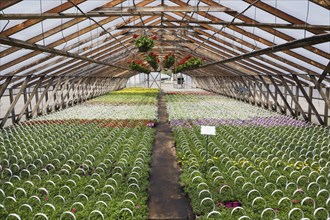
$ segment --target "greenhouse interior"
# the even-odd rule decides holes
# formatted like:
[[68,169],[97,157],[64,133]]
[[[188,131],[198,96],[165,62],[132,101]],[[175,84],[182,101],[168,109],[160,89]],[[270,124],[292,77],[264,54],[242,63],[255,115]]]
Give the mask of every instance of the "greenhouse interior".
[[0,0],[0,220],[64,220],[71,219],[86,220],[147,219],[156,220],[205,219],[238,220],[330,220],[330,0]]

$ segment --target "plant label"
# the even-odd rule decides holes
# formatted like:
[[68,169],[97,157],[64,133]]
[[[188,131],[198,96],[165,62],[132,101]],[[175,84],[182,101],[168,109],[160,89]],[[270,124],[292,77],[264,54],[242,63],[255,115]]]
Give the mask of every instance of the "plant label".
[[201,126],[201,134],[206,135],[216,135],[216,130],[215,126]]

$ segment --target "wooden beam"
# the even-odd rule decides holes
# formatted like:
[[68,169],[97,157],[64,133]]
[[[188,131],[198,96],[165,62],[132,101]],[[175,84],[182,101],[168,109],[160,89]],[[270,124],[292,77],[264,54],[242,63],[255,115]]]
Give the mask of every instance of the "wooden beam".
[[34,88],[28,99],[26,101],[23,107],[16,120],[18,122],[20,121],[24,114],[24,112],[27,108],[28,106],[31,102],[35,94],[39,92],[38,91],[39,87],[43,80],[44,80],[45,76],[41,76]]
[[[306,24],[305,21],[299,19],[293,15],[288,14],[262,1],[260,1],[255,4],[254,5],[254,6],[259,8],[265,11],[265,12],[269,12],[275,16],[286,21],[290,23],[297,24]],[[317,34],[321,34],[326,33],[322,30],[311,30],[312,33]],[[251,4],[256,0],[242,0],[250,4]],[[319,0],[315,0],[317,1]]]
[[318,121],[321,125],[324,125],[324,122],[320,116],[312,101],[301,84],[301,83],[297,76],[296,75],[292,75],[295,80],[297,84],[297,85],[305,98],[308,103],[314,112]]
[[[301,106],[298,99],[297,98],[293,93],[292,91],[287,84],[285,78],[284,80],[283,76],[279,76],[279,77],[282,81],[282,83],[288,92],[294,102],[296,107],[299,109],[303,117],[307,122],[309,118],[308,117],[305,113],[305,112]],[[296,116],[298,116],[297,113]]]
[[259,76],[259,77],[261,81],[265,86],[268,92],[268,93],[272,98],[274,100],[275,106],[278,106],[281,112],[283,111],[282,107],[278,102],[276,98],[270,89],[269,86],[265,80],[262,76]]
[[[3,128],[8,119],[8,118],[18,101],[21,95],[25,89],[27,84],[31,77],[32,76],[27,76],[25,80],[24,81],[24,82],[20,88],[20,89],[16,95],[15,98],[7,110],[7,111],[2,120],[0,126],[0,128]],[[13,115],[11,116],[15,118],[15,115]]]
[[[269,56],[284,63],[301,70],[309,73],[310,74],[315,74],[319,75],[319,73],[313,71],[303,66],[282,57],[275,54],[269,54]],[[227,32],[219,32],[219,34],[231,40],[239,43],[245,46],[254,50],[260,50],[256,46],[243,40],[239,38],[226,33]],[[228,42],[215,37],[211,34],[205,32],[201,30],[196,30],[196,32],[205,36],[211,39],[218,41],[222,44],[228,45],[230,48],[232,47],[244,53],[248,52],[246,49],[245,52],[242,48],[234,46]],[[294,71],[282,65],[277,64],[270,60],[260,56],[257,58],[267,63],[270,63],[275,66],[290,73]],[[255,40],[267,45],[271,46],[274,44],[271,42],[261,38],[254,35],[249,34],[248,36]],[[291,51],[286,51],[285,53],[289,54],[289,55],[307,62],[307,60],[299,58],[302,56],[296,54]],[[201,26],[204,26],[215,33],[219,30],[211,26],[206,24],[201,24]],[[217,18],[208,14],[200,14],[210,19],[216,21],[220,21]],[[232,30],[238,31],[244,35],[246,35],[242,29],[236,28]],[[176,0],[174,1],[179,4],[185,4],[183,3]],[[169,19],[176,19],[167,15],[165,15]],[[179,16],[185,16],[182,14],[178,13]],[[193,21],[198,21],[195,19],[190,19]],[[253,60],[249,61],[253,63]],[[217,3],[212,2],[216,5]],[[320,67],[318,64],[316,66]],[[315,60],[312,62],[315,63]]]
[[217,64],[224,63],[232,62],[240,60],[267,54],[271,53],[280,52],[280,51],[293,49],[306,46],[309,45],[318,44],[330,41],[330,34],[320,34],[322,35],[311,36],[313,37],[308,37],[303,39],[297,40],[274,46],[248,53],[237,56],[227,59],[220,61],[209,63],[198,68],[200,68],[205,67]]
[[54,101],[56,99],[56,95],[58,88],[61,84],[63,82],[61,77],[53,88],[53,90],[49,98],[46,102],[44,106],[43,107],[42,111],[43,115],[45,113],[47,113],[47,109],[49,104],[52,100],[54,97]]
[[156,26],[152,25],[139,26],[135,25],[127,25],[125,26],[120,27],[117,29],[175,29],[173,30],[180,29],[187,29],[192,30],[199,29],[203,29],[205,30],[206,28],[199,26],[172,26],[160,25]]
[[310,76],[310,77],[312,80],[316,88],[320,94],[323,99],[325,103],[325,106],[328,108],[330,108],[330,103],[329,96],[328,96],[324,93],[320,84],[317,80],[315,76]]
[[330,30],[330,25],[315,25],[305,24],[307,25],[301,24],[285,24],[265,23],[259,23],[233,22],[222,21],[222,22],[216,21],[218,22],[212,21],[200,21],[180,20],[165,20],[165,22],[171,22],[188,24],[192,23],[193,24],[198,24],[219,25],[232,26],[253,27],[267,27],[283,29],[297,29],[310,30],[314,29],[319,30],[323,30],[327,31]]
[[330,71],[330,62],[329,60],[328,64],[324,70],[321,74],[318,81],[318,84],[321,84],[322,82],[326,77],[326,76]]
[[292,116],[294,117],[295,115],[285,96],[283,94],[274,80],[272,76],[268,76],[268,77],[272,82],[275,88],[275,89],[278,93],[282,99],[286,107],[289,111]]
[[309,0],[316,4],[329,10],[330,10],[330,2],[327,0]]
[[[325,105],[324,114],[324,123],[327,127],[329,124],[329,113],[330,105],[326,106],[328,105]],[[326,97],[330,97],[330,88],[326,88],[326,94],[325,92]]]
[[[9,28],[2,32],[1,34],[5,36],[9,36],[14,34],[25,29],[34,25],[42,21],[42,19],[30,19]],[[52,8],[49,10],[44,13],[59,13],[63,11],[67,10],[73,7],[73,6],[71,3],[67,2],[64,3],[59,5],[54,8]],[[77,4],[79,4],[86,1],[87,0],[72,0]],[[4,0],[0,1],[3,2],[3,1]]]
[[5,1],[1,1],[0,4],[0,10],[2,10],[11,6],[17,3],[23,1],[21,0],[7,0]]
[[220,6],[216,7],[212,6],[213,7],[207,6],[179,6],[181,7],[175,6],[146,6],[142,7],[138,6],[131,7],[121,7],[99,8],[92,11],[84,14],[78,13],[44,13],[40,14],[36,13],[12,14],[0,14],[0,20],[11,20],[34,19],[53,19],[74,18],[95,17],[102,17],[125,16],[134,16],[139,15],[144,16],[157,15],[161,16],[161,13],[168,12],[201,12],[199,11],[206,12],[234,12],[234,10],[224,7]]
[[0,90],[0,99],[1,99],[4,93],[10,82],[12,78],[12,76],[8,76],[10,77],[7,77],[3,83],[2,85],[1,83]]
[[[53,85],[54,80],[55,82],[55,77],[51,77],[51,80],[45,88],[43,92],[35,105],[32,110],[31,116],[32,118],[37,114],[39,109],[39,105],[40,105],[43,99],[46,95],[47,94],[48,96],[48,91],[51,85]],[[58,78],[58,82],[57,82],[58,84],[61,80],[61,78]]]
[[141,7],[137,6],[121,7],[113,7],[109,8],[105,7],[100,7],[93,10],[92,12],[97,12],[104,13],[111,12],[132,13],[154,12],[200,12],[198,11],[207,12],[231,12],[235,11],[231,9],[226,7],[220,6],[215,6],[217,7],[211,6],[170,6],[163,5],[159,6],[147,6]]
[[6,45],[22,48],[49,53],[57,55],[62,56],[68,57],[76,59],[98,64],[117,68],[120,69],[128,70],[129,68],[119,66],[110,64],[105,62],[89,58],[90,57],[84,56],[83,56],[68,52],[60,50],[37,44],[34,44],[28,43],[24,41],[12,38],[6,37],[2,35],[0,35],[0,43]]
[[[273,42],[265,38],[259,37],[261,36],[250,32],[238,27],[232,26],[229,28],[245,36],[262,43],[270,47],[275,45]],[[324,65],[308,57],[302,55],[296,52],[289,50],[284,51],[284,52],[296,58],[316,67],[323,69]],[[286,42],[290,42],[296,40],[296,39],[289,35],[271,28],[260,28],[265,31],[280,38],[285,40]],[[314,53],[315,53],[328,59],[330,59],[330,54],[315,47],[309,46],[304,47]],[[245,22],[258,22],[240,13],[234,12],[232,13],[228,12],[229,15],[237,18]],[[203,12],[196,12],[206,18],[215,21],[223,21],[218,17],[214,16],[209,13]],[[203,2],[208,4],[211,6],[222,6],[215,1],[209,0],[202,0]],[[186,4],[179,0],[171,0],[177,4],[184,5]],[[260,1],[252,0],[251,4],[255,5],[261,2]],[[214,28],[216,33],[221,33],[218,28]],[[321,33],[326,33],[325,31],[321,31]]]

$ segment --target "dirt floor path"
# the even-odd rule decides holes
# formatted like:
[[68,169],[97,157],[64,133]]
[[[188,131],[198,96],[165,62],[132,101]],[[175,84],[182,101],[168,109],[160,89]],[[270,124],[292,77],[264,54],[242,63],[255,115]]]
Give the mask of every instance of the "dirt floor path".
[[159,119],[160,121],[156,127],[156,138],[153,149],[150,180],[149,199],[148,205],[149,207],[149,219],[194,219],[191,206],[188,198],[179,184],[179,179],[180,171],[177,165],[172,131],[168,123],[168,117],[165,100],[164,93],[161,93],[159,97],[158,112]]

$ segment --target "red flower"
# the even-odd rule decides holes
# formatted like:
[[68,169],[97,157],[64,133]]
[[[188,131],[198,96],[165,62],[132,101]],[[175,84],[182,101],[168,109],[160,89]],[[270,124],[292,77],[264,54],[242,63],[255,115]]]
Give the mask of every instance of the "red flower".
[[291,201],[295,204],[299,203],[299,200],[295,199]]
[[48,201],[49,199],[49,197],[45,197],[45,200]]
[[135,34],[133,34],[133,38],[135,39],[140,35]]
[[205,56],[204,58],[203,56],[202,60],[206,60]]
[[72,208],[71,212],[74,213],[76,213],[77,210],[74,208]]
[[158,39],[156,35],[155,34],[152,38],[152,39],[157,40]]
[[158,58],[157,60],[158,64],[160,61]]

